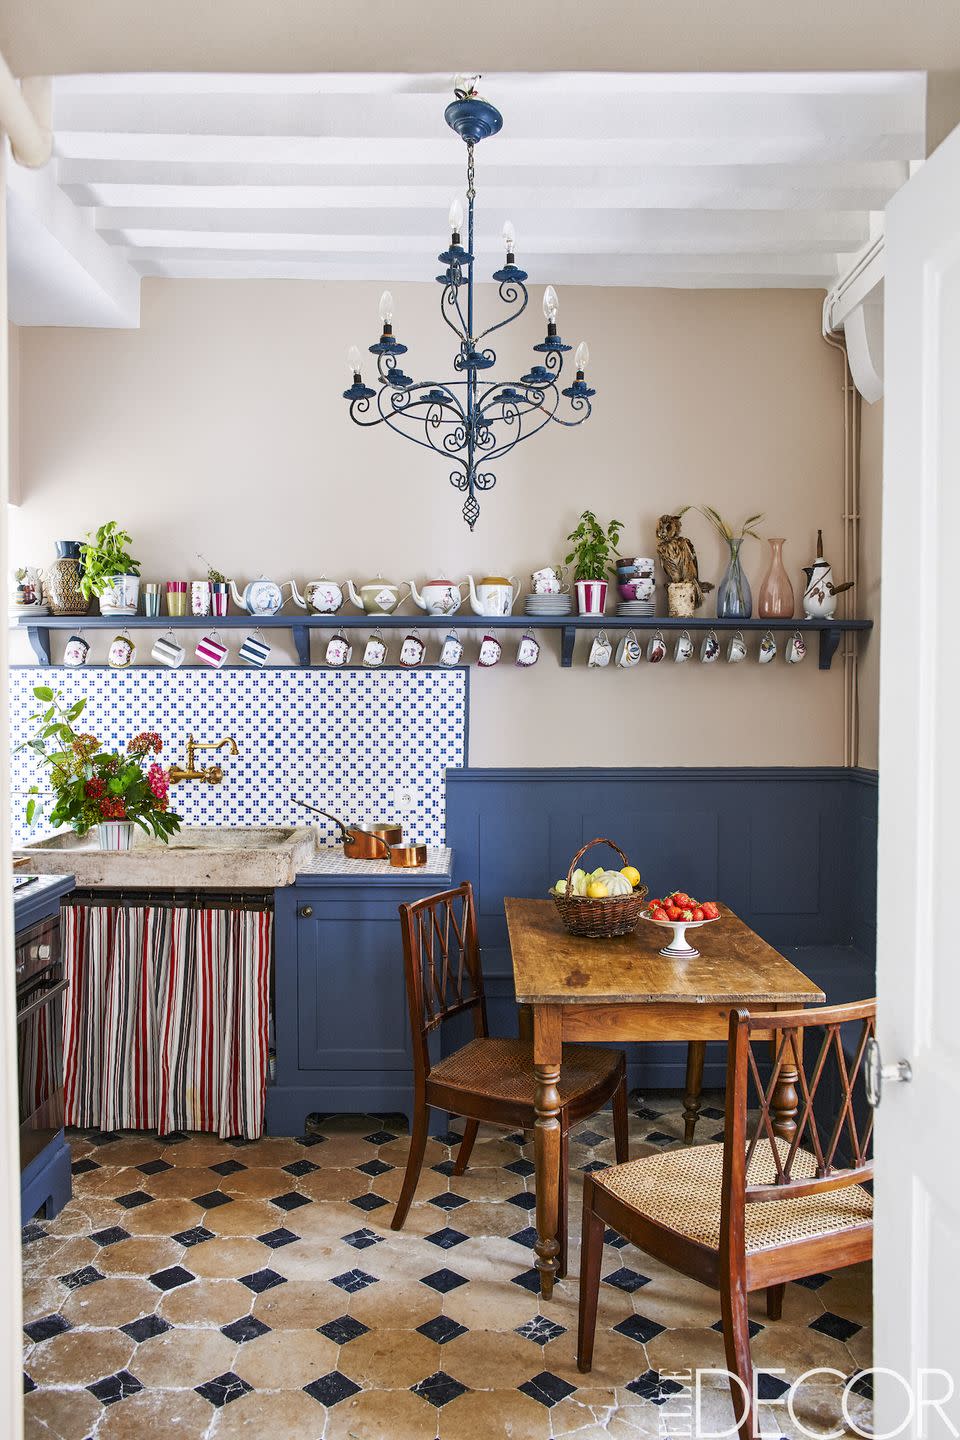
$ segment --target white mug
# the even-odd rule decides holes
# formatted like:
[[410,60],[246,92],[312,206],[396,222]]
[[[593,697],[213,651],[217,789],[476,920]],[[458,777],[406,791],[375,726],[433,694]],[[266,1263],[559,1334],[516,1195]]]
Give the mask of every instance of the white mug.
[[124,631],[115,637],[110,646],[108,654],[108,664],[114,668],[128,668],[134,663],[136,656],[136,647],[128,632]]
[[458,666],[463,654],[463,645],[456,631],[450,631],[443,640],[440,653],[440,663],[445,666]]
[[759,663],[764,664],[771,662],[775,658],[777,651],[777,646],[775,638],[772,632],[768,630],[763,636],[760,643],[758,658]]
[[802,662],[806,655],[806,646],[802,633],[796,630],[786,645],[785,656],[787,663],[794,664]]
[[540,652],[540,645],[533,635],[525,632],[519,643],[515,662],[518,666],[525,667],[533,666],[537,662]]
[[69,637],[64,649],[63,662],[66,666],[76,667],[85,663],[89,650],[89,644],[82,635],[74,634]]
[[605,631],[601,630],[593,640],[588,659],[588,666],[594,668],[603,668],[609,665],[612,653],[612,647]]
[[341,633],[337,633],[328,642],[325,654],[326,664],[333,666],[341,666],[348,663],[352,655],[352,647],[347,641],[345,636]]
[[701,645],[700,654],[701,663],[712,663],[716,661],[720,653],[720,645],[716,634],[712,629],[704,638]]
[[684,663],[692,657],[694,649],[693,643],[688,631],[684,629],[677,638],[674,649],[674,661],[677,663]]
[[423,640],[417,631],[413,631],[405,636],[400,648],[399,661],[401,666],[412,668],[420,665],[424,658],[426,646]]
[[381,632],[378,630],[371,634],[366,643],[363,656],[363,665],[370,667],[376,667],[382,665],[386,657],[387,649]]
[[228,647],[222,640],[218,631],[215,630],[209,634],[202,635],[195,648],[196,658],[203,664],[216,669],[222,668],[229,653]]
[[651,663],[659,663],[666,657],[667,649],[662,633],[658,630],[650,640],[647,647],[647,660]]
[[618,668],[632,668],[638,664],[642,657],[642,649],[634,631],[630,630],[620,641],[616,652],[615,663]]
[[185,658],[185,649],[179,644],[173,631],[169,629],[164,636],[158,637],[151,650],[152,659],[169,668],[180,668]]
[[729,640],[727,648],[727,663],[738,663],[745,659],[747,652],[747,646],[741,631],[737,631]]
[[271,653],[271,647],[265,640],[261,632],[257,629],[252,635],[248,635],[244,640],[239,649],[239,657],[252,666],[262,669]]
[[495,635],[488,633],[483,636],[481,641],[478,658],[479,665],[485,667],[492,667],[499,662],[502,652],[502,647]]

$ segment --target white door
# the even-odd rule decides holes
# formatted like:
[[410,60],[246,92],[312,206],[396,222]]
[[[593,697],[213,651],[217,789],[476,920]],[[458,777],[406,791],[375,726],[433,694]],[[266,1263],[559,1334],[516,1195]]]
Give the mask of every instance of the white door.
[[960,903],[960,361],[960,129],[951,135],[888,206],[885,252],[885,404],[880,729],[878,962],[879,1038],[884,1066],[908,1060],[913,1081],[886,1086],[877,1114],[876,1153],[875,1363],[904,1377],[877,1376],[876,1434],[942,1437],[960,1432],[960,1399],[955,1395],[942,1414],[928,1405],[901,1430],[919,1379],[928,1400],[946,1391],[948,1379],[919,1372],[944,1371],[960,1391],[960,925],[955,911]]

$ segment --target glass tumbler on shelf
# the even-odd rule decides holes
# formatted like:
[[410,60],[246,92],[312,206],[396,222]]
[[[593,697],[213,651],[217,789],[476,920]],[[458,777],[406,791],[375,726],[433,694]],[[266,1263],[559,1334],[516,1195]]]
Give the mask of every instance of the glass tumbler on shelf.
[[771,551],[770,564],[761,586],[758,597],[758,613],[762,618],[775,619],[788,619],[793,617],[795,606],[795,594],[787,571],[783,563],[782,552],[785,542],[785,538],[769,538],[768,542]]
[[167,611],[170,616],[181,617],[187,615],[188,601],[188,583],[184,581],[168,581],[166,586],[167,598]]
[[161,586],[159,582],[147,582],[142,586],[144,606],[144,614],[149,617],[159,616],[161,612]]

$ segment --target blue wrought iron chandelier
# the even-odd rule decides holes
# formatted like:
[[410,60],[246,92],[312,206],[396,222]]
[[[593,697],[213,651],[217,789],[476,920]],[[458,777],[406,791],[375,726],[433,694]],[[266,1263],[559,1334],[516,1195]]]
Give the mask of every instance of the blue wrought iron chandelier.
[[[399,363],[408,350],[393,334],[394,304],[389,290],[380,299],[381,336],[368,350],[377,357],[379,388],[375,390],[362,381],[360,348],[351,345],[347,359],[353,383],[343,393],[352,421],[363,426],[384,425],[454,463],[449,482],[465,496],[462,515],[472,531],[480,514],[479,493],[492,489],[497,477],[488,466],[551,422],[569,427],[581,424],[592,414],[591,399],[595,393],[584,379],[590,356],[586,342],[579,343],[574,356],[576,379],[560,390],[564,354],[571,349],[557,332],[558,299],[553,286],[547,286],[542,303],[548,330],[542,342],[531,347],[542,359],[517,381],[501,382],[488,375],[496,363],[496,351],[482,343],[488,335],[518,319],[528,305],[527,273],[515,264],[515,234],[509,221],[503,225],[506,263],[492,274],[502,300],[513,312],[477,334],[474,328],[474,151],[478,142],[501,131],[502,114],[476,93],[476,77],[457,77],[454,100],[445,108],[445,120],[467,145],[467,245],[462,245],[463,206],[458,197],[450,207],[451,244],[437,257],[445,269],[436,279],[442,287],[441,314],[460,342],[453,366],[460,378],[447,381],[414,381]],[[559,412],[561,395],[569,402],[563,418]]]

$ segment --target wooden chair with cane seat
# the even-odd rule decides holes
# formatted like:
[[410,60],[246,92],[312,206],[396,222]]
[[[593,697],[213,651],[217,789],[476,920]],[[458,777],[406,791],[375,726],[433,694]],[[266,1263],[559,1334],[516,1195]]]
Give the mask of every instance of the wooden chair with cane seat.
[[[872,1195],[864,1184],[872,1179],[872,1114],[856,1103],[866,1048],[875,1031],[876,1001],[870,1000],[832,1008],[777,1013],[771,1074],[764,1086],[753,1045],[769,1039],[771,1018],[733,1009],[729,1021],[725,1141],[648,1156],[584,1177],[578,1356],[580,1371],[589,1371],[592,1364],[604,1228],[610,1226],[670,1267],[719,1290],[727,1367],[740,1440],[754,1440],[756,1422],[747,1301],[749,1292],[766,1288],[768,1318],[780,1319],[785,1283],[866,1260],[872,1256]],[[799,1108],[793,1135],[779,1134],[772,1101],[783,1067],[798,1071]],[[833,1116],[833,1095],[824,1079],[829,1074],[838,1081],[839,1111]],[[805,1039],[814,1029],[823,1033],[818,1046],[810,1034],[811,1065],[804,1065]],[[858,1030],[850,1053],[845,1048],[843,1026]]]
[[[415,1106],[405,1177],[392,1222],[393,1230],[402,1228],[418,1182],[426,1144],[429,1108],[433,1107],[464,1117],[466,1122],[452,1174],[464,1174],[481,1121],[516,1129],[532,1130],[536,1121],[533,1049],[530,1041],[489,1037],[472,886],[468,883],[400,907],[407,995],[413,1042]],[[628,1158],[628,1125],[625,1063],[623,1051],[582,1045],[565,1046],[561,1080],[560,1267],[565,1274],[566,1259],[568,1168],[569,1127],[612,1101],[615,1149],[618,1161]],[[432,1064],[428,1038],[446,1022],[463,1013],[472,1017],[473,1038],[453,1053]]]

